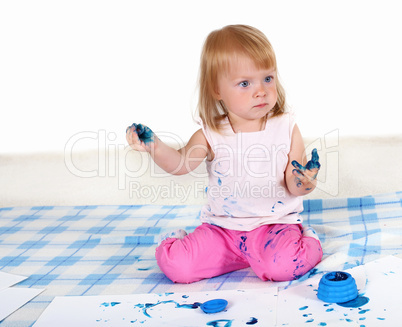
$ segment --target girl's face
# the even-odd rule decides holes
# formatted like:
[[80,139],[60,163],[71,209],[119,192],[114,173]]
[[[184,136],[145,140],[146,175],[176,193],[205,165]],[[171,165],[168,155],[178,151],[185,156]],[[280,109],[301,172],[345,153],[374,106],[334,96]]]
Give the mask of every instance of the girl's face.
[[260,69],[256,67],[252,60],[246,57],[242,57],[237,60],[232,60],[230,67],[227,73],[218,77],[218,81],[217,100],[222,100],[228,112],[229,118],[232,124],[239,130],[247,131],[260,130],[262,119],[275,105],[277,101],[276,79],[277,77],[275,69]]

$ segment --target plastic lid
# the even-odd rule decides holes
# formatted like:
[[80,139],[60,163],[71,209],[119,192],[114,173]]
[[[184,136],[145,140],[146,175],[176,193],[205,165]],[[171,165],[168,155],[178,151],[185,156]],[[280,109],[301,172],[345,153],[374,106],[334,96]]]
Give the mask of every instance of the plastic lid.
[[201,309],[206,313],[216,313],[224,310],[228,304],[228,303],[226,300],[222,299],[214,299],[205,302],[202,304],[201,305]]
[[318,288],[317,297],[325,302],[332,303],[341,303],[350,301],[358,297],[358,292],[355,280],[349,273],[345,272],[337,271],[326,273],[320,280]]

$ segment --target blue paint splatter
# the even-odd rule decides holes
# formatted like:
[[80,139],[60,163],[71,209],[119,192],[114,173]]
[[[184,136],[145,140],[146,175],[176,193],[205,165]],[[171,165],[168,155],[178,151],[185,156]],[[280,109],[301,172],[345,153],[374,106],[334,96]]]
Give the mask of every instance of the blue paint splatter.
[[206,324],[207,326],[220,327],[231,327],[232,323],[232,320],[222,319],[221,320],[217,320],[211,321]]
[[299,310],[305,310],[309,307],[307,306],[302,306],[304,307],[300,307]]
[[100,305],[101,306],[107,307],[111,306],[113,307],[121,303],[122,302],[113,302],[107,303],[109,302],[105,302]]
[[347,302],[341,303],[337,303],[337,305],[344,307],[353,308],[357,308],[362,306],[368,303],[370,299],[364,296],[360,295],[355,299]]
[[[214,172],[224,177],[226,176],[226,175],[216,170],[214,170]],[[218,164],[221,165],[221,163]]]
[[[264,249],[265,251],[267,247],[272,243],[273,239],[269,240],[268,240],[264,247]],[[274,248],[275,247],[274,244],[270,247]]]
[[320,322],[319,325],[320,326],[326,326],[328,325],[324,322]]
[[282,204],[283,205],[285,204],[281,201],[278,201],[272,206],[271,211],[272,212],[276,211],[275,210],[275,206],[278,204]]
[[310,270],[307,277],[309,278],[316,275],[318,273],[318,269],[316,268],[314,268]]
[[197,302],[190,304],[181,304],[173,300],[169,300],[165,301],[158,301],[157,303],[153,303],[139,304],[134,305],[134,308],[138,308],[142,309],[144,315],[150,318],[153,318],[148,314],[147,310],[161,304],[174,303],[176,306],[176,308],[195,309],[199,308],[201,305],[201,303]]
[[370,311],[370,309],[365,309],[367,310],[361,310],[357,313],[362,314],[363,314],[367,312],[368,311]]
[[305,322],[308,323],[315,321],[314,320],[314,319],[310,319]]
[[222,184],[222,182],[220,178],[218,178],[218,185],[221,186]]
[[248,325],[253,325],[257,323],[258,321],[259,320],[254,317],[249,318],[251,319],[245,324]]
[[245,243],[247,239],[247,236],[241,236],[242,241],[240,241],[239,245],[239,249],[242,251],[247,251],[247,247]]

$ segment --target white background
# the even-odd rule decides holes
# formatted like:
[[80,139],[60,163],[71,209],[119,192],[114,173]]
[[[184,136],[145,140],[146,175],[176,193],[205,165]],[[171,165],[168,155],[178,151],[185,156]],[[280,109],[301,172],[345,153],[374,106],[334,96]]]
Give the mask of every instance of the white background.
[[99,144],[125,144],[125,128],[134,122],[147,124],[157,133],[169,132],[186,141],[198,127],[193,120],[193,113],[197,103],[197,82],[200,50],[208,33],[227,24],[248,24],[257,27],[267,35],[276,52],[280,77],[287,93],[289,106],[296,112],[299,125],[304,137],[321,137],[337,129],[340,136],[379,136],[400,134],[402,55],[401,36],[402,26],[401,11],[398,1],[267,1],[208,0],[198,1],[122,1],[53,0],[49,1],[0,1],[0,153],[16,152],[63,151],[70,139],[76,149],[96,148]]

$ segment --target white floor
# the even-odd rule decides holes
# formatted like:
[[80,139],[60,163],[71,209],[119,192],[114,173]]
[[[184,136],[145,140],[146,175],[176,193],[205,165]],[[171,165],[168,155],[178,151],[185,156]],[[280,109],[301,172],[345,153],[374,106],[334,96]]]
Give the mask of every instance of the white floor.
[[[107,154],[93,151],[68,155],[61,153],[44,153],[21,155],[0,155],[0,207],[21,206],[66,205],[179,204],[202,204],[205,200],[205,189],[207,181],[204,164],[191,175],[179,176],[167,175],[153,165],[146,154],[137,153],[126,148]],[[341,139],[335,142],[318,142],[321,166],[318,188],[306,198],[355,197],[398,191],[402,191],[402,136],[384,138],[355,138]],[[306,141],[306,145],[317,146],[317,142]]]

